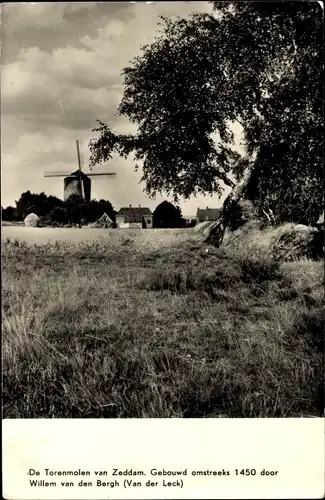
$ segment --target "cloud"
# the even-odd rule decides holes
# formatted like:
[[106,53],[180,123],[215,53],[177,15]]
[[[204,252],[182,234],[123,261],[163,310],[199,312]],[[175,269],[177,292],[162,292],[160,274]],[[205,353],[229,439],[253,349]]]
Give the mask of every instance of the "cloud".
[[87,128],[91,129],[95,124],[97,118],[106,119],[114,116],[121,97],[121,90],[119,75],[109,70],[109,62],[113,64],[114,60],[109,58],[104,61],[100,54],[70,47],[63,49],[54,50],[51,54],[43,51],[36,47],[22,50],[17,61],[4,67],[2,75],[2,110],[3,116],[15,116],[31,122],[34,126],[38,124],[39,130],[44,130],[44,126],[59,124],[64,127],[76,129]]
[[[142,45],[151,41],[157,32],[157,23],[161,14],[168,15],[178,14],[189,15],[193,10],[193,4],[165,3],[156,5],[136,4],[128,4],[128,9],[117,4],[19,4],[9,8],[9,14],[18,16],[15,26],[23,24],[21,30],[13,29],[18,39],[22,39],[22,47],[14,61],[5,65],[2,72],[2,112],[4,116],[21,116],[24,120],[39,124],[40,129],[47,125],[58,123],[67,127],[77,128],[92,127],[97,118],[116,121],[115,114],[122,95],[122,81],[121,71],[139,52]],[[51,40],[51,44],[60,43],[66,38],[70,42],[65,46],[43,48],[42,42],[48,39],[43,31],[50,28],[59,30],[60,38]],[[96,24],[81,36],[77,27],[88,18],[95,20],[100,17],[102,26]],[[38,34],[34,40],[39,40],[39,45],[24,47],[25,39],[21,37],[32,29]],[[8,34],[4,33],[5,46],[8,42]],[[199,8],[206,7],[206,3],[199,3]],[[10,6],[6,5],[5,14]],[[77,40],[78,46],[72,45]],[[106,21],[103,25],[103,16]]]
[[2,6],[2,37],[3,41],[2,54],[3,63],[13,62],[21,49],[36,46],[42,50],[50,52],[55,48],[63,48],[69,45],[80,46],[79,39],[86,35],[95,35],[98,28],[105,26],[109,18],[119,19],[125,22],[134,16],[134,5],[122,2],[112,3],[51,3],[7,3]]
[[[95,135],[91,131],[99,118],[121,133],[133,131],[134,126],[116,113],[123,94],[123,79],[120,72],[140,53],[141,46],[151,42],[158,33],[159,15],[188,17],[195,11],[212,12],[211,4],[207,2],[167,2],[146,4],[145,3],[37,3],[8,3],[2,6],[3,43],[1,84],[2,130],[2,205],[10,204],[28,189],[35,192],[45,191],[49,194],[62,195],[62,182],[58,179],[43,179],[44,171],[73,171],[76,166],[75,139],[81,140],[84,165],[87,167],[89,157],[88,142]],[[106,166],[118,172],[116,180],[93,181],[93,192],[96,197],[108,197],[117,207],[123,204],[146,204],[154,208],[161,198],[152,203],[143,193],[143,186],[139,184],[141,172],[135,173],[132,159],[113,158]],[[184,211],[194,211],[198,202],[194,200],[184,205],[190,207]]]

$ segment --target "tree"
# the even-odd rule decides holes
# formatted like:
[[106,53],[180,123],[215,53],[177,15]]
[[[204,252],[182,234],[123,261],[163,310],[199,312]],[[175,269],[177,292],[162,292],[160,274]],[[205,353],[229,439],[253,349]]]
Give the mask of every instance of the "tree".
[[35,195],[31,194],[29,190],[21,194],[20,199],[16,202],[16,206],[17,218],[22,220],[30,213],[36,212]]
[[16,210],[18,219],[24,219],[28,214],[32,213],[36,213],[40,217],[44,217],[49,213],[56,207],[63,206],[63,201],[53,196],[48,196],[43,192],[39,194],[31,193],[29,190],[23,193],[22,193],[18,201],[16,201]]
[[102,200],[96,201],[98,200],[94,200],[94,203],[96,203],[96,220],[102,216],[105,213],[110,217],[113,222],[117,221],[116,220],[116,213],[112,205],[109,201],[101,199]]
[[10,206],[9,206],[5,208],[2,208],[2,219],[5,221],[15,221],[17,218],[16,210],[14,207]]
[[[90,141],[91,165],[109,159],[115,151],[124,156],[134,152],[137,169],[143,161],[143,179],[148,195],[153,196],[162,192],[187,198],[200,193],[222,195],[224,183],[233,189],[228,202],[246,196],[250,198],[259,212],[275,223],[285,220],[312,223],[318,218],[323,205],[323,93],[323,35],[322,10],[317,2],[226,2],[214,2],[216,15],[196,14],[191,19],[163,20],[160,33],[153,43],[142,48],[142,54],[133,61],[132,65],[124,69],[124,93],[118,112],[137,125],[137,132],[133,135],[117,135],[105,124],[99,121],[99,137]],[[237,121],[242,125],[247,156],[243,159],[233,150],[234,138],[228,124]],[[211,140],[214,132],[218,141]]]
[[84,199],[76,194],[71,194],[68,198],[64,203],[64,208],[68,215],[68,219],[70,223],[75,224],[80,224],[82,219],[86,219],[86,205]]
[[54,209],[62,208],[63,210],[64,203],[62,200],[54,196],[49,195],[51,196],[46,196],[44,202],[42,211],[44,212],[43,216],[44,215],[51,213]]
[[171,202],[164,201],[157,206],[153,213],[153,227],[158,228],[179,228],[185,226],[185,221],[182,216],[180,208],[175,206]]
[[64,207],[60,206],[56,206],[58,207],[54,207],[47,215],[47,218],[49,222],[55,222],[61,224],[67,224],[69,221],[69,215],[68,210]]
[[[254,33],[256,47],[262,47],[267,43],[275,55],[275,62],[265,71],[260,84],[263,92],[257,101],[255,116],[245,124],[246,143],[249,151],[255,153],[255,158],[244,194],[253,201],[260,215],[265,215],[274,222],[291,221],[315,224],[323,205],[323,106],[323,40],[322,10],[317,3],[297,2],[289,3],[226,2],[215,6],[230,17],[234,30],[242,21],[249,33]],[[254,63],[254,51],[245,59],[249,67]],[[233,12],[229,16],[230,6]]]

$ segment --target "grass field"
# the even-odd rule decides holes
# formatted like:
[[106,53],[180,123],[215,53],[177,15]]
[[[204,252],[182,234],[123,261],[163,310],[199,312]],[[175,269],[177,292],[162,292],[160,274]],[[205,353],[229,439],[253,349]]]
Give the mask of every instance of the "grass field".
[[148,230],[130,229],[122,229],[70,228],[49,228],[51,227],[40,228],[12,226],[7,226],[2,228],[2,240],[7,239],[25,241],[30,244],[41,244],[61,242],[66,243],[83,244],[84,242],[107,245],[112,249],[122,246],[135,246],[139,249],[160,248],[184,241],[193,240],[197,240],[197,234],[193,231],[186,229],[167,230],[153,229]]
[[[324,280],[323,263],[306,260],[280,264],[268,255],[245,245],[218,249],[207,246],[199,240],[199,233],[192,230],[112,231],[110,236],[106,229],[108,237],[95,241],[70,241],[26,244],[22,239],[2,241],[3,402],[5,418],[44,418],[155,417],[287,417],[318,416],[323,414],[323,384]],[[71,230],[79,239],[84,230]]]

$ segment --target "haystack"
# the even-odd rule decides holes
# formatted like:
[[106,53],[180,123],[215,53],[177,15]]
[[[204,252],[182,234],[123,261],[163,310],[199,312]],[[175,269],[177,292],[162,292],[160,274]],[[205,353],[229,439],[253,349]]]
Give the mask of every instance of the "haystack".
[[286,224],[280,228],[278,236],[272,246],[272,252],[275,258],[288,261],[295,260],[304,257],[315,259],[322,258],[324,255],[324,229],[321,229],[300,224]]
[[113,227],[113,222],[110,218],[105,212],[96,222],[91,225],[92,228],[109,228]]
[[24,223],[26,227],[37,227],[39,224],[40,219],[39,218],[35,213],[30,213],[32,214],[28,214],[24,220]]

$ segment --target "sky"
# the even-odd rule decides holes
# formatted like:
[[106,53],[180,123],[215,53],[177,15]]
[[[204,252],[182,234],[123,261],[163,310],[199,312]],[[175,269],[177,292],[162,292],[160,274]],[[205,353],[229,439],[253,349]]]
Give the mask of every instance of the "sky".
[[[114,130],[120,133],[134,133],[134,127],[127,119],[117,116],[117,109],[123,95],[123,78],[120,73],[135,57],[141,54],[141,46],[151,42],[158,33],[159,15],[188,17],[195,12],[213,12],[209,2],[180,2],[54,3],[2,3],[1,22],[2,26],[1,117],[1,203],[3,207],[15,204],[22,192],[29,190],[33,193],[43,192],[63,198],[63,178],[45,178],[43,173],[58,172],[69,174],[77,169],[76,139],[80,142],[82,168],[86,174],[89,170],[89,140],[97,135],[92,131],[98,118],[106,123]],[[115,155],[110,161],[93,168],[93,172],[116,172],[116,177],[95,177],[92,181],[92,198],[109,200],[117,211],[121,206],[136,205],[147,206],[153,210],[162,200],[169,198],[157,196],[153,201],[144,193],[144,184],[140,183],[141,171],[135,172],[133,158],[123,159]],[[220,207],[224,198],[202,196],[180,201],[180,207],[184,215],[195,215],[197,207]]]

